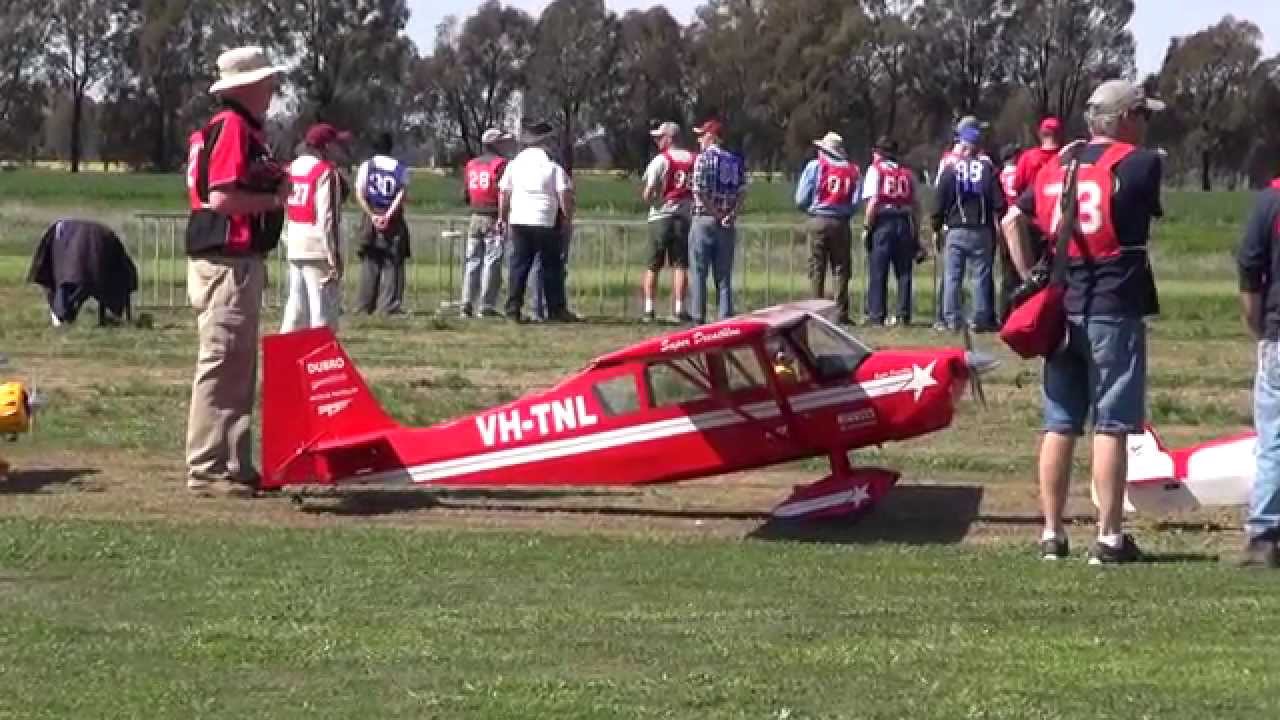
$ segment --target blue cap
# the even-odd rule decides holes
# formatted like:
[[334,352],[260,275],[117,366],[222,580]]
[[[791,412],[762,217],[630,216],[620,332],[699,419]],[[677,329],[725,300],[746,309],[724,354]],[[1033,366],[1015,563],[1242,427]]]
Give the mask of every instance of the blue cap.
[[975,127],[964,127],[957,134],[957,139],[963,142],[976,145],[981,141],[981,131]]

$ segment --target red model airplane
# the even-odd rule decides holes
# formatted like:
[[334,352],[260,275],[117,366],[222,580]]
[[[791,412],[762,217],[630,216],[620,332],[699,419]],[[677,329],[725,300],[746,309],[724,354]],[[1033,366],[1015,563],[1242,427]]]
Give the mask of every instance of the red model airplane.
[[654,338],[601,357],[559,385],[483,412],[421,429],[405,428],[386,415],[331,331],[321,328],[264,338],[263,487],[297,495],[338,488],[409,483],[426,486],[613,486],[667,483],[827,455],[833,472],[821,482],[799,487],[773,514],[781,519],[843,516],[869,510],[895,485],[899,474],[883,469],[850,467],[848,450],[921,436],[948,427],[966,381],[981,395],[977,377],[997,365],[992,357],[959,348],[872,350],[826,319],[835,312],[832,302],[816,301],[786,305]]

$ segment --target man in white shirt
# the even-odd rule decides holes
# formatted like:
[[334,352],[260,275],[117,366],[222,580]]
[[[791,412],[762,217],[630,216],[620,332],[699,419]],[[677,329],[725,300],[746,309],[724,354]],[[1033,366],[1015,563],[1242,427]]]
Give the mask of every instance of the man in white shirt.
[[410,234],[404,215],[409,179],[408,167],[391,156],[394,141],[389,133],[382,133],[374,143],[375,155],[360,166],[356,181],[356,199],[365,214],[358,253],[364,263],[356,310],[368,314],[378,311],[388,315],[401,314],[405,282],[405,264],[410,255]]
[[284,311],[281,332],[286,333],[305,328],[327,326],[336,329],[340,310],[341,284],[344,269],[341,236],[341,189],[339,175],[333,160],[338,145],[350,141],[351,135],[326,123],[318,123],[308,128],[299,156],[289,166],[291,189],[287,202],[286,244],[289,292]]
[[571,181],[565,170],[550,158],[546,148],[554,133],[549,124],[542,122],[524,125],[520,142],[526,147],[508,165],[500,181],[499,228],[509,228],[512,246],[509,295],[506,306],[506,316],[514,322],[523,323],[522,307],[531,269],[535,259],[540,263],[547,304],[547,320],[553,322],[572,322],[578,319],[568,311],[565,289],[565,263],[564,250],[572,225],[574,210],[574,195]]

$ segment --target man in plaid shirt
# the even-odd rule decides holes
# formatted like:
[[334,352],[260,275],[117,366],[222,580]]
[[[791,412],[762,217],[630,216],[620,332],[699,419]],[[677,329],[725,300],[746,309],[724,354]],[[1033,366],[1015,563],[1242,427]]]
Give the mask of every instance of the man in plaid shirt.
[[736,219],[746,191],[746,172],[742,159],[720,147],[722,128],[717,120],[708,120],[695,129],[702,151],[695,162],[693,172],[694,213],[692,221],[689,244],[692,293],[691,300],[693,319],[697,325],[706,321],[706,280],[709,270],[717,289],[720,320],[734,315],[731,281],[736,243]]

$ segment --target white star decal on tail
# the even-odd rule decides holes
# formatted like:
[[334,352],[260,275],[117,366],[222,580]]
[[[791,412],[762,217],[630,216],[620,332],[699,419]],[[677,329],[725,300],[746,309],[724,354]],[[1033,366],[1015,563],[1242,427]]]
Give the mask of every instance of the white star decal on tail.
[[924,390],[930,387],[937,386],[938,382],[932,376],[938,360],[935,360],[922,369],[914,364],[911,371],[911,379],[903,389],[914,392],[914,400],[918,402]]

